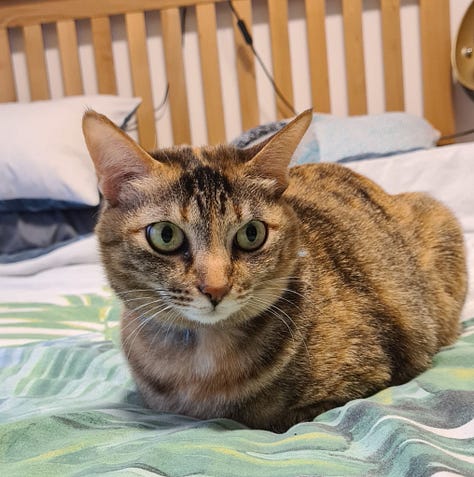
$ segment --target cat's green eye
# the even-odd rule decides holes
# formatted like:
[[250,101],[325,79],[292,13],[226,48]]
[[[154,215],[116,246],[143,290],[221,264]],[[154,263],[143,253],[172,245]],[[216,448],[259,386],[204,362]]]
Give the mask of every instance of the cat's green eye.
[[257,220],[252,220],[245,225],[239,229],[235,237],[235,244],[241,249],[245,251],[252,251],[256,250],[261,247],[264,243],[267,237],[267,229],[266,225],[262,222]]
[[146,227],[146,237],[148,242],[153,249],[161,253],[173,253],[178,251],[183,245],[185,241],[185,236],[182,230],[176,225],[170,222],[163,221],[151,224]]

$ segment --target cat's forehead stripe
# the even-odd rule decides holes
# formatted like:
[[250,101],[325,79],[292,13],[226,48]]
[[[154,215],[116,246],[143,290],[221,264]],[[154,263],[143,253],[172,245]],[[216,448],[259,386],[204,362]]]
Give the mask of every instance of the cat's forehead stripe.
[[225,200],[232,194],[232,187],[228,178],[215,169],[208,166],[199,166],[188,172],[184,172],[179,180],[179,184],[184,195],[183,199],[185,203],[190,201],[193,197],[200,197],[204,200],[220,201]]

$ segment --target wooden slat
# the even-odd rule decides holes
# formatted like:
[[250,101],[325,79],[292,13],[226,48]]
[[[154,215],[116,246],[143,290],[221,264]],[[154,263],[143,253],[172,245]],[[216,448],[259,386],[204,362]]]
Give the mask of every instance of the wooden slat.
[[[238,82],[239,86],[240,109],[242,129],[245,130],[252,128],[260,123],[259,116],[258,101],[254,57],[252,51],[245,42],[234,18],[233,20]],[[252,13],[250,0],[233,1],[234,7],[238,15],[245,23],[250,35],[252,32]]]
[[310,68],[312,101],[314,111],[325,113],[330,113],[330,96],[328,66],[325,21],[325,0],[305,0],[309,62]]
[[161,16],[164,48],[166,68],[166,72],[169,85],[169,102],[171,110],[171,118],[174,144],[190,144],[191,140],[189,116],[182,49],[182,42],[179,8],[172,8],[161,11]]
[[[288,30],[288,5],[287,0],[268,0],[269,19],[271,38],[272,52],[273,72],[274,80],[281,93],[291,106],[294,102],[291,69],[291,63]],[[294,115],[293,112],[277,94],[276,96],[277,116],[279,120]]]
[[1,83],[0,92],[0,102],[16,101],[17,97],[16,94],[14,78],[11,57],[11,52],[8,35],[8,31],[4,28],[0,28],[0,85]]
[[31,100],[39,100],[48,99],[50,96],[45,59],[43,38],[41,25],[31,25],[23,27],[23,33],[25,48],[29,84]]
[[200,51],[201,68],[203,84],[203,91],[205,104],[208,140],[209,144],[214,144],[224,142],[226,138],[224,120],[224,113],[222,99],[222,93],[217,44],[217,32],[215,7],[212,3],[196,6],[196,11]]
[[112,39],[111,34],[110,21],[108,17],[96,17],[91,19],[91,25],[94,54],[98,87],[99,94],[117,94],[117,89],[112,48]]
[[388,111],[404,111],[404,106],[403,66],[402,61],[401,38],[400,17],[400,0],[381,0],[381,10],[382,32],[384,72],[385,96],[385,109]]
[[56,23],[58,38],[58,42],[60,54],[64,92],[66,96],[75,95],[79,95],[83,93],[83,87],[81,71],[79,59],[76,28],[74,20],[63,20]]
[[[71,18],[78,19],[125,14],[132,11],[148,11],[178,7],[193,6],[199,4],[209,3],[209,0],[132,0],[88,0],[0,0],[0,27],[12,27],[29,25],[41,23],[51,23]],[[223,2],[228,0],[214,0],[214,2]]]
[[350,115],[367,114],[367,108],[365,71],[363,45],[362,20],[362,0],[342,0],[344,33],[346,76],[348,99],[348,109]]
[[137,111],[137,115],[139,142],[145,149],[150,150],[154,149],[157,145],[156,132],[149,65],[146,42],[146,35],[145,18],[143,12],[127,13],[125,17],[131,69],[134,94],[142,98],[142,103]]
[[451,85],[450,44],[450,29],[449,0],[420,0],[420,17],[422,60],[423,82],[424,116],[444,135],[452,134],[454,130],[454,120]]

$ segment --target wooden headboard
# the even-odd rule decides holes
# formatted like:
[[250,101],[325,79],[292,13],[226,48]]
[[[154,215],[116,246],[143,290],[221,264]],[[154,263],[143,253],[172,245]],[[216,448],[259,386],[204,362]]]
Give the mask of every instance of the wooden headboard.
[[[17,82],[12,57],[11,39],[14,31],[21,31],[28,80],[29,100],[49,99],[51,95],[45,58],[44,29],[55,25],[60,60],[63,95],[78,95],[84,93],[78,44],[78,23],[90,22],[90,40],[95,60],[96,92],[120,95],[112,45],[111,20],[117,16],[123,16],[126,34],[124,40],[127,44],[133,93],[143,99],[137,117],[139,140],[146,149],[160,144],[160,135],[157,131],[154,107],[153,90],[156,80],[150,67],[147,34],[151,14],[159,24],[156,28],[161,37],[169,92],[169,101],[173,143],[192,143],[190,114],[186,84],[196,73],[187,71],[183,60],[180,9],[187,6],[195,15],[198,38],[202,93],[208,144],[226,141],[224,110],[226,100],[221,82],[219,56],[217,9],[223,0],[0,0],[0,102],[18,101]],[[444,134],[453,133],[454,124],[451,88],[449,0],[419,0],[419,30],[420,34],[423,110],[424,116]],[[307,82],[314,111],[331,113],[330,96],[337,93],[329,85],[328,62],[331,46],[326,36],[326,9],[328,5],[325,0],[305,0],[304,4],[309,72]],[[404,86],[410,74],[402,64],[401,11],[400,0],[376,0],[380,10],[385,110],[406,110]],[[367,114],[367,86],[364,60],[362,0],[341,0],[343,22],[347,109],[350,115]],[[272,71],[276,83],[286,98],[292,103],[294,95],[292,77],[288,25],[292,4],[286,0],[233,0],[233,6],[252,32],[252,10],[256,3],[266,2],[270,35]],[[261,123],[256,80],[256,60],[235,24],[235,17],[231,17],[234,23],[234,49],[241,131]],[[276,95],[276,118],[288,117],[293,114]]]

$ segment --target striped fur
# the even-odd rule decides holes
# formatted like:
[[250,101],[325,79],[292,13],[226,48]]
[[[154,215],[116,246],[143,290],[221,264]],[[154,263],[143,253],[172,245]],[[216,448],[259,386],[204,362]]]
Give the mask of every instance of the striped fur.
[[[279,431],[352,399],[367,396],[387,386],[405,382],[429,367],[433,355],[443,346],[451,344],[457,337],[459,316],[466,294],[466,273],[462,233],[454,216],[441,204],[423,194],[388,195],[373,182],[341,166],[330,164],[306,165],[287,170],[288,162],[312,115],[304,113],[260,147],[243,151],[230,146],[167,149],[149,155],[100,115],[90,112],[84,119],[85,136],[106,200],[97,229],[109,282],[123,302],[122,345],[136,381],[148,405],[154,409],[187,414],[199,418],[230,417],[251,426]],[[146,226],[163,220],[180,226],[186,238],[178,253],[164,254],[152,250],[145,236]],[[235,246],[236,231],[252,220],[260,220],[268,226],[265,244],[255,252],[246,252]],[[219,300],[212,302],[204,290],[220,290]]]

